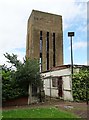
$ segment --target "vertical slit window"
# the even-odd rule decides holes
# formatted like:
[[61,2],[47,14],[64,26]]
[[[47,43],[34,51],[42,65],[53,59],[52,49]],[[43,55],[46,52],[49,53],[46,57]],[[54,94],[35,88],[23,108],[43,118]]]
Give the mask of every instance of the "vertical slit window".
[[29,33],[27,36],[27,49],[29,49]]
[[49,32],[47,32],[47,37],[46,44],[46,48],[47,60],[47,71],[49,68]]
[[55,67],[55,33],[53,33],[53,67]]
[[40,31],[40,71],[42,71],[42,31]]

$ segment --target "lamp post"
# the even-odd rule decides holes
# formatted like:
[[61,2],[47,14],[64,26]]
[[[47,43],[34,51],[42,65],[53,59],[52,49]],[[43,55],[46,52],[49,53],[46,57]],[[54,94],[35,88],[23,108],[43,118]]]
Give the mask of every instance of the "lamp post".
[[51,101],[51,80],[52,82],[51,70],[53,68],[50,68],[50,103]]
[[68,37],[70,37],[71,43],[71,94],[73,94],[72,91],[72,85],[73,73],[73,58],[72,45],[72,37],[74,36],[74,32],[68,32]]
[[71,74],[73,77],[73,56],[72,43],[72,37],[74,36],[74,32],[68,32],[68,37],[70,37],[71,43]]

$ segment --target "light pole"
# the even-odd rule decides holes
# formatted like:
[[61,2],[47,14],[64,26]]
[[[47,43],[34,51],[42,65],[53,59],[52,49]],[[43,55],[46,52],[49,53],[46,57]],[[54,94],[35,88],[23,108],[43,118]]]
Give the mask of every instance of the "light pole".
[[52,82],[51,70],[53,68],[50,68],[50,103],[51,101],[51,80]]
[[70,40],[71,44],[71,93],[73,97],[72,89],[72,85],[73,75],[73,56],[72,43],[72,37],[74,36],[74,32],[68,32],[68,37],[70,37],[71,42]]
[[68,37],[70,37],[71,41],[71,74],[73,78],[73,56],[72,43],[72,37],[74,36],[74,32],[68,32]]

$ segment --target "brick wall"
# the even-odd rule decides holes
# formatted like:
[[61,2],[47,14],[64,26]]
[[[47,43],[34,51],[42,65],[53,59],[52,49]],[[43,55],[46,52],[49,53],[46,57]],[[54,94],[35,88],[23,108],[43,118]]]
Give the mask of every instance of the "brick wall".
[[28,103],[28,98],[27,97],[23,97],[21,98],[14,99],[12,100],[8,100],[2,103],[2,106],[14,106],[27,105]]

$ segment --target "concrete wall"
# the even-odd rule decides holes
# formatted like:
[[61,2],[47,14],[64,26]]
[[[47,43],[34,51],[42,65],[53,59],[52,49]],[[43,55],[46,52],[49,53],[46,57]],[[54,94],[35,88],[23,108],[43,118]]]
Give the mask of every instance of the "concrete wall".
[[70,68],[66,68],[66,69],[52,71],[50,72],[42,73],[42,75],[44,78],[43,79],[44,83],[44,87],[45,93],[46,95],[50,96],[50,79],[51,81],[51,96],[54,97],[59,97],[58,94],[58,88],[56,87],[52,87],[52,78],[49,77],[52,76],[50,77],[54,77],[58,76],[56,77],[60,76],[58,77],[62,76],[62,80],[63,82],[62,86],[63,94],[62,98],[65,100],[73,101],[72,90],[72,83],[71,78],[70,74],[71,76],[71,72]]
[[62,22],[62,16],[58,15],[51,14],[43,12],[33,10],[29,19],[28,18],[27,33],[27,39],[26,52],[26,56],[31,58],[35,58],[39,59],[40,57],[40,31],[42,31],[42,71],[43,71],[47,70],[46,53],[46,46],[47,32],[49,32],[49,68],[53,66],[53,44],[52,46],[53,42],[52,41],[53,37],[53,33],[55,33],[55,60],[56,66],[64,64],[63,63],[63,39]]
[[64,100],[66,100],[73,101],[72,90],[72,85],[71,76],[66,76],[62,77],[63,79],[63,96]]
[[[54,97],[58,97],[58,88],[56,87],[52,87],[52,79],[45,79],[44,81],[44,85],[45,95],[50,96],[50,87],[51,89],[51,96]],[[51,81],[50,82],[50,80],[51,80]]]

